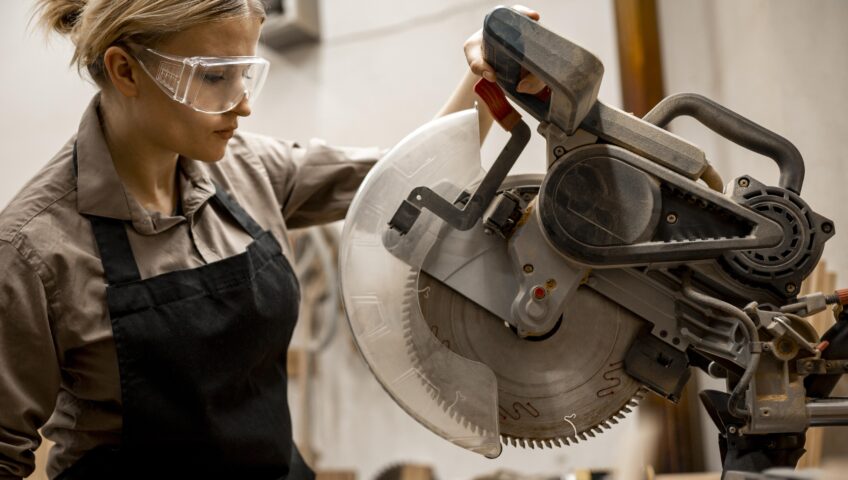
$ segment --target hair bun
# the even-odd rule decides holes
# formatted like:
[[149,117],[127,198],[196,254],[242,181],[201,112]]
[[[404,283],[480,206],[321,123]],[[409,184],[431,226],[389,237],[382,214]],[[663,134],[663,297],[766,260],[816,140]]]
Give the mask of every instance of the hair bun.
[[43,26],[56,32],[65,35],[70,34],[79,21],[87,4],[87,0],[38,0],[36,8],[36,15],[40,15],[40,22]]

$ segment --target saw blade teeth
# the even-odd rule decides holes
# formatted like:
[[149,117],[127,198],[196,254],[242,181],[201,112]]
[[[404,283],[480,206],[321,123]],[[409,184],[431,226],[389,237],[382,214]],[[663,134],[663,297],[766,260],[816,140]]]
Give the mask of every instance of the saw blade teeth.
[[[446,399],[453,392],[434,389],[426,373],[428,368],[427,357],[432,354],[430,338],[425,338],[429,333],[437,341],[446,345],[443,335],[449,335],[454,327],[448,323],[439,323],[438,319],[451,318],[440,314],[439,308],[468,308],[449,296],[439,301],[447,287],[439,287],[438,281],[415,269],[411,269],[406,285],[408,289],[403,302],[403,337],[412,362],[420,371],[420,379],[438,407],[450,418],[468,431],[480,436],[489,431],[464,415],[461,405],[456,405],[453,397]],[[529,426],[523,434],[521,430],[510,430],[514,426],[501,424],[501,431],[496,433],[504,445],[535,449],[571,446],[590,439],[619,423],[638,403],[648,390],[630,378],[627,390],[617,392],[616,404],[609,404],[603,415],[597,415],[592,422],[584,421],[576,425],[564,422],[557,432],[549,438],[539,438]],[[562,414],[573,420],[573,410],[566,410]],[[431,289],[429,298],[425,298],[425,289]],[[461,314],[465,319],[466,311],[461,309]],[[451,342],[451,351],[455,342]],[[626,396],[619,394],[627,392]]]

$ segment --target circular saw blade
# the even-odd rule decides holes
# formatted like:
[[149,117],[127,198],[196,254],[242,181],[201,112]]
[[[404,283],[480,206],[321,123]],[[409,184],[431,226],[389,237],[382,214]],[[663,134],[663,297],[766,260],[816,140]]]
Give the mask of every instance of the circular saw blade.
[[[503,442],[514,446],[547,447],[566,445],[595,436],[622,418],[643,394],[642,385],[624,372],[623,361],[626,352],[643,323],[631,313],[588,288],[579,288],[558,328],[544,339],[530,340],[520,338],[500,319],[422,271],[410,290],[410,304],[417,304],[427,323],[426,327],[409,325],[409,353],[415,355],[416,335],[433,335],[449,349],[463,357],[486,364],[497,376],[500,432]],[[449,409],[451,402],[444,398],[443,406]],[[467,421],[459,416],[456,421]]]

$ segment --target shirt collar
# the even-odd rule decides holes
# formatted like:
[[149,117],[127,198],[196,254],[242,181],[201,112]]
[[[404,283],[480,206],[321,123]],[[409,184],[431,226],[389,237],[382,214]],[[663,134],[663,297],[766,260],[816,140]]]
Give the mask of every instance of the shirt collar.
[[110,153],[104,137],[98,111],[100,100],[99,92],[92,100],[84,113],[79,126],[76,142],[77,180],[77,207],[79,212],[83,214],[131,221],[131,208],[129,204],[129,195],[125,190],[114,167]]
[[[184,217],[172,217],[149,212],[140,205],[124,187],[114,166],[104,135],[99,111],[100,97],[99,93],[94,96],[82,117],[76,138],[77,162],[77,209],[82,214],[131,221],[138,232],[144,234],[156,234],[182,222],[176,220]],[[184,216],[190,216],[215,193],[215,187],[207,171],[197,161],[180,156],[179,160],[181,201]]]

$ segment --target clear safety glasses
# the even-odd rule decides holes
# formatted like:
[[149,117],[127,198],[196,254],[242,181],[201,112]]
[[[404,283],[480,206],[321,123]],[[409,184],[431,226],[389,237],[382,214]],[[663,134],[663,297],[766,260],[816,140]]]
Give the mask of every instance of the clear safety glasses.
[[268,61],[259,57],[206,57],[202,56],[184,57],[162,53],[146,47],[136,47],[132,52],[143,68],[154,81],[170,98],[200,112],[211,114],[217,114],[230,111],[246,98],[250,106],[255,102],[267,76],[269,65]]

